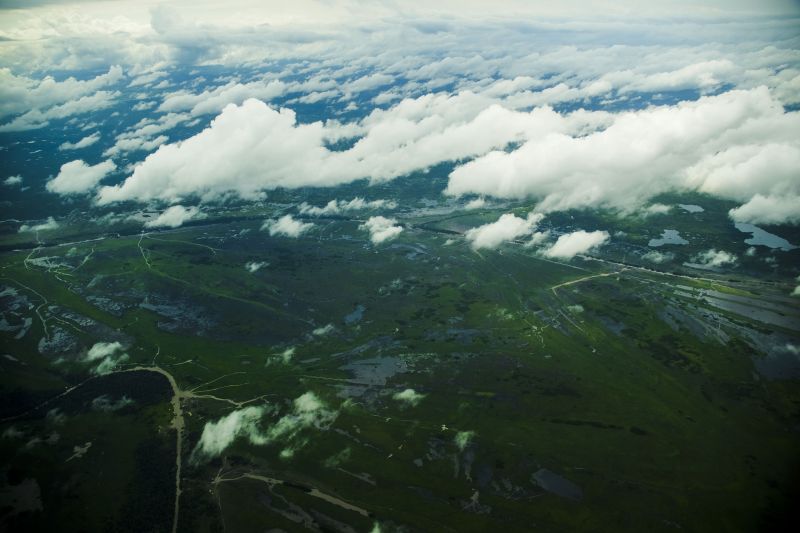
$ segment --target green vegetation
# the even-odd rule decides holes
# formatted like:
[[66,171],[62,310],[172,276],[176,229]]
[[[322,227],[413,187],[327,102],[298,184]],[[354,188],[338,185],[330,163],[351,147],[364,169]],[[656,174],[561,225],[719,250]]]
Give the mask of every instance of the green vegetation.
[[[116,237],[4,254],[0,265],[5,309],[32,320],[28,333],[4,332],[0,379],[3,527],[13,530],[98,530],[163,531],[173,528],[176,453],[171,388],[162,375],[128,368],[157,366],[172,375],[181,391],[184,420],[179,531],[303,530],[306,526],[335,531],[395,530],[624,531],[744,531],[772,527],[783,519],[798,472],[800,393],[796,374],[777,379],[757,365],[782,345],[798,342],[800,310],[785,296],[791,287],[785,265],[797,265],[798,251],[776,254],[779,270],[744,259],[733,275],[693,270],[680,265],[692,254],[745,234],[730,234],[712,208],[693,221],[684,213],[667,214],[658,227],[673,227],[692,239],[670,264],[642,267],[641,250],[657,233],[635,219],[574,213],[546,219],[553,231],[581,228],[625,231],[596,257],[561,263],[542,259],[531,249],[515,244],[476,254],[458,236],[464,229],[496,219],[500,212],[490,211],[400,217],[406,228],[398,240],[373,247],[353,219],[323,219],[301,239],[272,238],[259,230],[260,220],[216,220],[174,231]],[[207,424],[247,405],[270,406],[257,431],[295,424],[301,428],[260,444],[238,435],[219,457],[192,457]],[[328,426],[300,425],[291,401],[310,391],[337,417]],[[94,376],[86,351],[98,342],[120,342],[125,355],[110,374]],[[534,476],[544,468],[580,487],[579,501],[542,486]],[[787,320],[769,323],[770,315],[742,314],[708,291],[748,299],[748,308],[774,311]],[[415,406],[392,397],[409,388],[425,396]],[[25,479],[38,486],[26,509],[19,497]],[[269,263],[253,273],[243,267],[249,261]],[[50,347],[39,341],[63,337]]]

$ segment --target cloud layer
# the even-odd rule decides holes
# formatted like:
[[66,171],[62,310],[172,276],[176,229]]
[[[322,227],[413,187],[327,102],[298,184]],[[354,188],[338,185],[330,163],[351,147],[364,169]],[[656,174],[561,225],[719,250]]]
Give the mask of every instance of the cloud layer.
[[[128,177],[122,184],[103,188],[96,199],[101,205],[125,200],[183,202],[190,196],[209,202],[230,197],[263,198],[263,192],[283,187],[334,186],[363,179],[376,184],[452,161],[447,194],[534,200],[539,212],[598,206],[634,213],[663,190],[707,192],[741,204],[729,214],[736,220],[763,223],[800,222],[797,171],[800,154],[796,105],[800,103],[800,52],[796,47],[798,6],[786,0],[750,4],[744,0],[640,6],[623,0],[601,8],[569,2],[551,6],[513,0],[492,7],[480,2],[406,3],[402,13],[389,3],[366,6],[357,1],[309,2],[279,6],[234,0],[237,7],[224,9],[215,3],[180,0],[167,6],[89,3],[4,11],[0,28],[0,131],[17,132],[49,126],[64,129],[63,150],[83,148],[105,141],[87,133],[105,124],[81,124],[77,116],[115,107],[123,128],[113,127],[114,143],[102,152],[123,167]],[[350,209],[339,202],[308,211],[321,214]],[[121,117],[145,116],[132,126]]]
[[42,128],[54,119],[60,119],[110,106],[119,93],[99,89],[115,84],[123,78],[122,67],[112,66],[107,73],[85,80],[80,80],[70,77],[62,81],[56,81],[51,75],[39,80],[21,76],[16,76],[7,68],[0,68],[0,120],[9,116],[18,115],[13,120],[0,125],[0,132],[14,132]]
[[[98,196],[98,203],[132,200],[146,201],[154,199],[173,201],[188,196],[196,196],[208,200],[230,193],[246,198],[257,198],[262,191],[280,187],[333,186],[361,179],[377,182],[390,180],[444,161],[476,156],[529,136],[555,122],[552,127],[559,129],[573,124],[572,116],[564,120],[547,108],[523,114],[494,104],[485,98],[469,92],[457,95],[433,94],[402,102],[389,110],[376,110],[357,124],[318,123],[298,124],[295,112],[289,109],[275,109],[258,100],[249,99],[240,105],[228,104],[204,131],[180,143],[164,145],[144,160],[122,185],[102,189]],[[334,152],[326,146],[330,140],[359,137],[351,149]]]
[[[538,212],[591,207],[608,207],[629,213],[645,207],[653,196],[671,190],[701,191],[745,204],[730,214],[739,221],[800,221],[800,181],[795,170],[800,167],[800,112],[787,112],[765,86],[748,90],[735,90],[690,101],[626,112],[582,111],[558,113],[546,106],[518,112],[509,102],[466,91],[455,95],[435,94],[404,100],[388,110],[376,110],[361,121],[345,124],[335,122],[300,124],[290,109],[275,109],[253,98],[224,108],[207,129],[180,143],[164,145],[145,159],[121,185],[100,189],[98,204],[127,200],[178,200],[190,196],[209,201],[231,194],[256,199],[264,191],[280,187],[333,186],[362,179],[380,183],[441,162],[475,158],[453,169],[445,193],[456,196],[471,194],[503,198],[529,198],[539,201]],[[321,214],[365,207],[335,202],[321,208],[301,206],[302,212]],[[347,137],[357,139],[351,148],[342,151],[330,150],[327,142]],[[520,143],[518,148],[508,151],[509,143]]]
[[586,135],[571,135],[553,131],[539,138],[529,140],[516,150],[509,152],[491,152],[455,169],[450,176],[447,192],[454,195],[477,194],[508,198],[533,198],[541,200],[537,209],[543,212],[586,207],[610,207],[629,212],[644,205],[651,197],[669,190],[697,190],[748,204],[733,213],[740,220],[763,220],[777,202],[782,207],[774,217],[796,222],[800,216],[800,181],[796,178],[800,164],[800,142],[796,133],[800,128],[800,113],[786,113],[765,87],[746,91],[733,91],[693,101],[614,115],[609,126]]

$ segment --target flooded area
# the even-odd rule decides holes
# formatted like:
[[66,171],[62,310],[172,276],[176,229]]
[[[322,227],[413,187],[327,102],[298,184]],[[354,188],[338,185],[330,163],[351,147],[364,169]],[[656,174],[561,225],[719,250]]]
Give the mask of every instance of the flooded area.
[[763,358],[754,358],[754,363],[757,370],[761,375],[769,379],[777,380],[796,379],[800,378],[800,346],[793,344],[787,343],[773,347]]
[[409,372],[409,363],[398,357],[380,356],[349,363],[338,368],[350,373],[353,377],[348,384],[340,386],[339,396],[346,397],[356,397],[364,395],[370,387],[384,387],[390,378],[399,373]]
[[[682,303],[676,298],[659,316],[675,331],[685,329],[700,339],[711,339],[726,345],[733,335],[742,338],[751,348],[750,356],[757,374],[769,380],[787,380],[800,378],[800,345],[795,332],[800,331],[800,310],[793,306],[790,300],[778,298],[767,299],[723,292],[709,289],[696,289],[679,285],[674,292],[677,297],[692,299],[701,305]],[[765,331],[764,325],[777,326],[789,331]],[[741,322],[742,317],[749,322]]]
[[795,309],[764,300],[725,293],[713,290],[702,290],[701,293],[704,301],[719,309],[737,314],[752,320],[800,332],[800,315]]
[[751,320],[800,332],[800,311],[796,307],[792,307],[781,300],[770,299],[770,300],[749,296],[728,293],[710,289],[693,289],[689,287],[676,285],[675,295],[699,301],[720,310],[729,312]]
[[155,296],[148,296],[138,307],[155,313],[165,319],[158,322],[157,327],[165,331],[174,332],[183,330],[196,332],[201,335],[206,335],[215,327],[215,322],[207,316],[204,309],[189,302],[175,302]]

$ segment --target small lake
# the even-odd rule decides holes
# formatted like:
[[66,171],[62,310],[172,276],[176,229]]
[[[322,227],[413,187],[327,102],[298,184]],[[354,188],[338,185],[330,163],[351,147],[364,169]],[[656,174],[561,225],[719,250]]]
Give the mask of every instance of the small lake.
[[776,346],[772,348],[766,356],[754,358],[754,363],[759,373],[769,379],[796,379],[800,378],[800,349],[793,345],[788,343],[782,346]]
[[405,373],[409,371],[409,365],[400,358],[391,356],[379,356],[373,358],[355,361],[339,367],[353,376],[349,382],[338,386],[338,396],[347,398],[352,397],[361,397],[372,387],[382,388],[386,386],[388,379],[399,373]]
[[740,231],[746,233],[751,233],[752,236],[744,241],[747,244],[765,246],[774,249],[780,249],[784,251],[789,251],[798,247],[793,245],[783,238],[768,232],[754,225],[746,223],[735,223],[735,227]]
[[653,247],[659,247],[665,245],[681,245],[688,244],[688,241],[682,238],[677,230],[665,229],[660,237],[656,239],[652,239],[648,242],[648,246]]
[[698,205],[690,204],[678,204],[678,208],[679,207],[685,211],[691,213],[696,213],[703,212],[704,208]]
[[536,484],[547,491],[562,497],[575,501],[580,501],[583,497],[583,492],[579,486],[563,477],[547,469],[543,468],[534,473],[532,477]]
[[366,307],[360,304],[355,308],[356,309],[344,317],[344,322],[348,325],[356,324],[362,320],[364,312],[366,309]]

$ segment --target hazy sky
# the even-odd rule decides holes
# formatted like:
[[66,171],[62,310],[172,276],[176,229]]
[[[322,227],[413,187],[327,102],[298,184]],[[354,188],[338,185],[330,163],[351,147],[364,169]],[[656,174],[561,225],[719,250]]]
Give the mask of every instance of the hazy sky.
[[659,2],[650,2],[639,0],[562,0],[558,2],[539,0],[501,0],[493,2],[482,0],[440,0],[432,1],[410,0],[397,1],[387,0],[298,0],[291,2],[276,0],[228,0],[223,2],[208,0],[0,0],[0,8],[11,9],[27,9],[57,6],[87,8],[108,12],[133,13],[157,4],[169,4],[180,8],[228,11],[232,9],[245,9],[274,12],[289,12],[299,15],[308,15],[310,11],[320,11],[354,7],[363,9],[368,6],[376,6],[388,10],[405,10],[450,13],[495,13],[502,11],[554,16],[564,16],[629,15],[634,16],[707,14],[724,15],[743,13],[797,13],[798,2],[791,0],[718,0],[714,1],[666,0]]
[[350,24],[387,17],[471,18],[480,19],[530,17],[545,18],[565,18],[585,20],[616,18],[683,17],[702,17],[721,18],[749,16],[799,15],[800,3],[796,0],[724,0],[716,1],[668,0],[657,2],[637,0],[571,0],[551,1],[507,0],[488,2],[484,0],[405,0],[401,1],[353,0],[295,0],[288,2],[277,0],[228,0],[223,2],[207,0],[88,0],[80,1],[38,0],[1,0],[0,7],[9,10],[2,17],[2,27],[7,30],[17,21],[32,17],[46,16],[50,13],[76,14],[83,17],[105,19],[123,17],[139,23],[147,23],[153,7],[168,6],[179,11],[188,19],[204,23],[228,24],[238,22],[281,24],[321,24],[344,23]]

